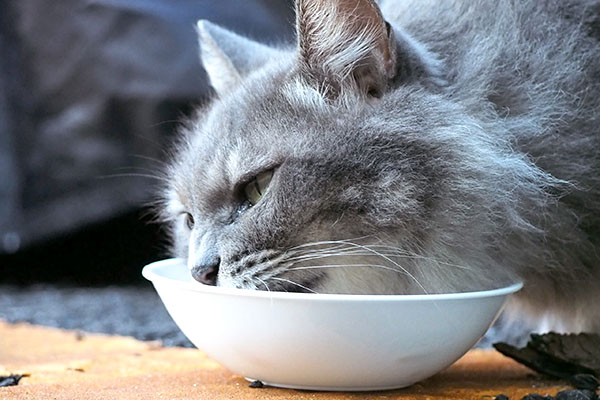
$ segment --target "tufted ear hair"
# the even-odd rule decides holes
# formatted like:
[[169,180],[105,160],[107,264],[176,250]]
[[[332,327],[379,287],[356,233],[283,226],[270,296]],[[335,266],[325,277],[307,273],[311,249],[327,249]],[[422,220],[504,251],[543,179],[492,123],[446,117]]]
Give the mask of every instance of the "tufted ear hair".
[[384,20],[374,0],[297,0],[296,6],[297,18],[296,23],[299,55],[302,69],[308,80],[316,83],[326,90],[328,96],[335,96],[347,83],[355,86],[357,90],[374,95],[381,94],[387,81],[395,77],[396,55],[392,29]]
[[400,30],[392,27],[383,17],[378,6],[374,0],[296,0],[296,28],[300,68],[307,81],[329,98],[335,98],[343,91],[350,90],[360,95],[370,97],[380,97],[394,81],[438,73],[439,62],[422,46]]
[[201,19],[197,24],[197,30],[199,39],[201,63],[206,71],[211,85],[219,95],[226,93],[239,85],[243,77],[262,66],[279,54],[277,50],[252,40],[245,38],[219,26]]

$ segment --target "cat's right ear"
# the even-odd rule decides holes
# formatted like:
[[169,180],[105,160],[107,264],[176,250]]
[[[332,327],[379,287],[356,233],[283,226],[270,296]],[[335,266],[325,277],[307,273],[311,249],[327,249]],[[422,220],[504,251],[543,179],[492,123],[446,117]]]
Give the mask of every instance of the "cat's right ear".
[[200,54],[201,62],[208,76],[211,85],[219,95],[225,94],[239,85],[244,76],[260,67],[278,54],[277,50],[249,39],[245,38],[219,26],[204,20],[199,20],[197,26],[200,48]]
[[385,20],[375,0],[296,0],[296,28],[300,71],[307,82],[329,99],[346,98],[341,94],[357,95],[363,98],[379,98],[394,85],[414,79],[419,79],[425,83],[444,84],[440,77],[441,64],[434,55],[400,28],[393,26]]

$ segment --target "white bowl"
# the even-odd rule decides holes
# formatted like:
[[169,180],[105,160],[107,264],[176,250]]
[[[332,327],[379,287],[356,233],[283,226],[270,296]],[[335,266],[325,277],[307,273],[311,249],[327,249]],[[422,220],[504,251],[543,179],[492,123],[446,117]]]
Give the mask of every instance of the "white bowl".
[[508,295],[521,289],[521,283],[498,289],[477,292],[427,295],[344,295],[255,291],[207,286],[194,281],[182,259],[169,259],[147,265],[143,270],[143,276],[152,282],[171,316],[191,342],[234,373],[274,386],[315,390],[379,390],[405,387],[443,370],[463,355],[481,338],[496,318]]

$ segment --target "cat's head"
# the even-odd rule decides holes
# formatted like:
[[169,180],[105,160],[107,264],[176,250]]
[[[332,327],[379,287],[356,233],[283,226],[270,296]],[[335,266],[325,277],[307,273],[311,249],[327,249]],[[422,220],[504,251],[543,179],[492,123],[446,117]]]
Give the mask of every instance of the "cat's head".
[[[499,183],[484,175],[495,176],[504,160],[476,161],[482,157],[493,158],[496,144],[489,144],[479,125],[466,117],[462,108],[440,95],[444,81],[442,64],[423,46],[385,21],[373,0],[297,0],[297,46],[277,48],[259,44],[204,21],[198,23],[202,62],[217,96],[184,127],[183,138],[171,165],[164,212],[171,219],[175,255],[185,258],[194,277],[206,283],[242,288],[343,293],[420,293],[476,287],[489,278],[477,272],[478,265],[490,262],[481,233],[495,224],[490,189]],[[480,256],[473,256],[471,248],[481,246]]]

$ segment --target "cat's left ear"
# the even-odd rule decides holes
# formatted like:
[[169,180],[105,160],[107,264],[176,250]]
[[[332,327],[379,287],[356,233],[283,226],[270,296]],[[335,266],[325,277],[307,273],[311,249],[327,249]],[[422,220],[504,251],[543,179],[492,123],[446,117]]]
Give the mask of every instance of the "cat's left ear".
[[205,20],[200,20],[197,24],[197,30],[199,38],[201,62],[209,78],[211,85],[219,95],[229,92],[239,85],[244,76],[262,66],[267,62],[277,56],[278,51],[267,46],[241,36]]

